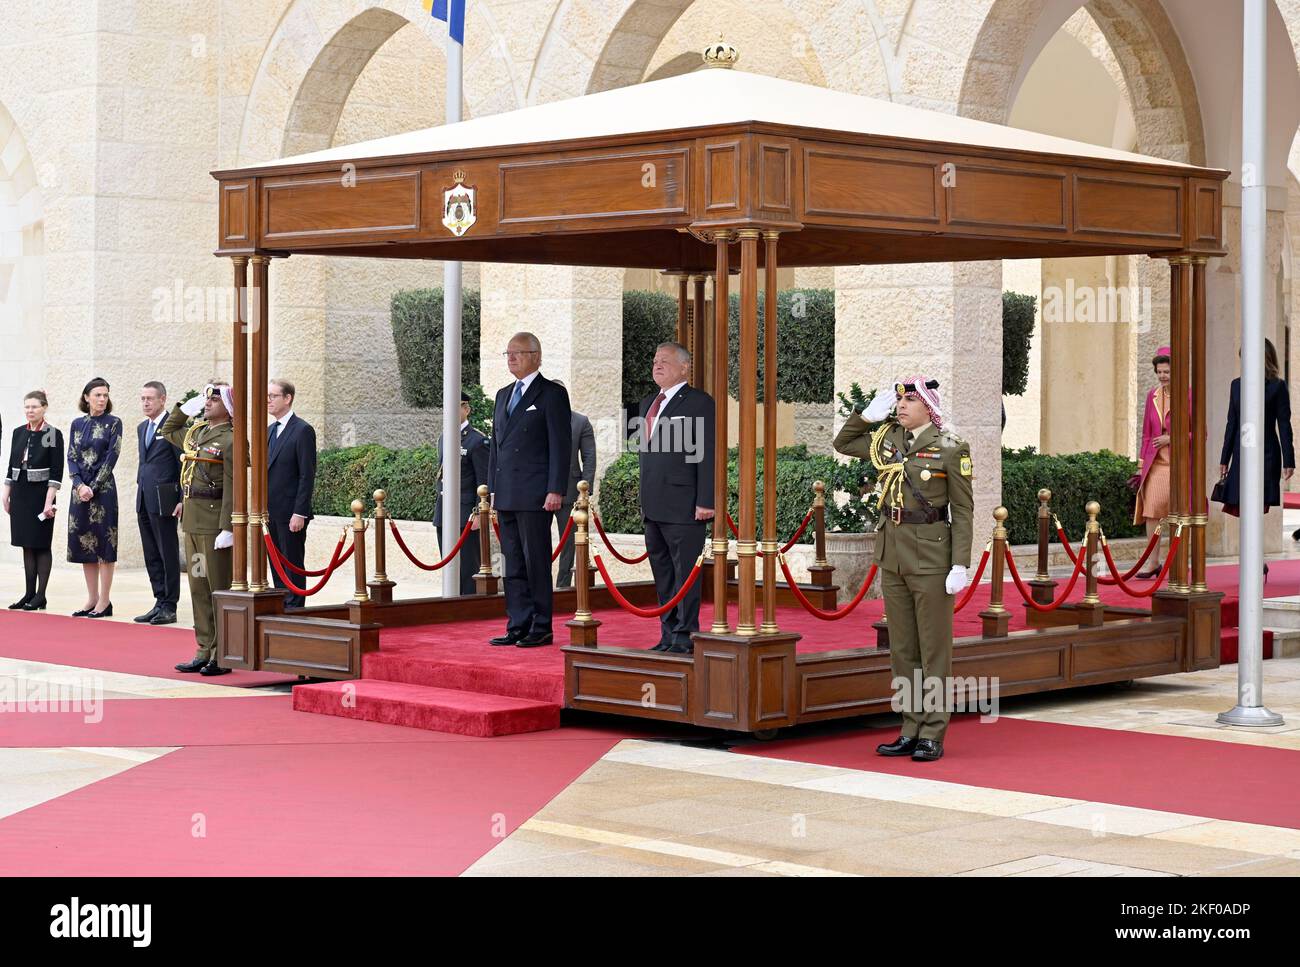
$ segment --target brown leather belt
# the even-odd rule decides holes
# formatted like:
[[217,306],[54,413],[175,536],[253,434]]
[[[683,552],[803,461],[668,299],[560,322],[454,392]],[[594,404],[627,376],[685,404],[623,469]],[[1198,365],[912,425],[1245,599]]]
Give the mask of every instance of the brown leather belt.
[[186,498],[197,499],[222,499],[223,495],[223,490],[194,489],[187,487],[182,487],[183,494]]
[[913,510],[890,506],[885,509],[887,518],[896,524],[908,523],[917,524],[924,524],[947,520],[946,508],[932,508],[928,510]]

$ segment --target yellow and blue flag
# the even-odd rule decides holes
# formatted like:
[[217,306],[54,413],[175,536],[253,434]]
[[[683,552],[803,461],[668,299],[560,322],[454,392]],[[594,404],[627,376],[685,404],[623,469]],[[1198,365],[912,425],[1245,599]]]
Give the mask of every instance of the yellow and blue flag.
[[449,23],[449,34],[454,41],[463,46],[464,40],[465,0],[422,0],[422,6],[435,19]]

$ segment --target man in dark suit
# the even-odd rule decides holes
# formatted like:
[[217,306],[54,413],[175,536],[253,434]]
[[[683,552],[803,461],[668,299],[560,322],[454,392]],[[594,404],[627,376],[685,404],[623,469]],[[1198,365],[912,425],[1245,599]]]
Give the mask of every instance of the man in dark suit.
[[[568,480],[568,486],[561,509],[556,514],[557,539],[564,533],[578,496],[578,482],[587,481],[589,495],[594,495],[594,483],[597,458],[594,431],[589,419],[586,415],[573,410],[571,417],[571,440],[572,452]],[[564,589],[572,586],[575,545],[572,530],[559,555],[556,577],[556,589]],[[564,387],[564,383],[558,379],[553,381],[556,385]]]
[[[707,521],[714,519],[714,477],[713,446],[715,427],[715,404],[711,395],[687,384],[692,355],[677,342],[666,342],[657,347],[653,363],[653,377],[659,391],[642,400],[638,409],[639,422],[633,423],[640,463],[640,496],[647,551],[661,606],[678,594],[702,551]],[[700,585],[698,581],[675,608],[661,616],[661,638],[652,650],[683,654],[693,654],[692,632],[699,632]]]
[[[289,380],[275,379],[268,384],[268,413],[271,419],[268,429],[267,470],[268,475],[267,504],[270,534],[277,549],[286,560],[300,569],[304,568],[307,527],[312,515],[311,508],[317,457],[316,434],[311,425],[292,412],[297,390]],[[285,608],[301,608],[305,602],[304,597],[285,592]],[[284,588],[279,575],[272,569],[275,587]]]
[[[468,394],[462,392],[460,410],[460,485],[459,508],[454,530],[443,528],[443,443],[440,436],[437,444],[439,459],[438,483],[439,493],[433,522],[439,533],[439,547],[443,554],[455,544],[467,519],[475,512],[478,505],[477,487],[488,481],[489,447],[487,437],[469,424],[470,400]],[[474,576],[480,568],[481,560],[477,517],[475,517],[473,531],[466,539],[458,556],[460,564],[460,594],[471,595],[476,592]]]
[[140,400],[145,419],[137,427],[138,452],[136,512],[146,567],[155,599],[153,610],[134,618],[134,622],[158,625],[175,623],[180,583],[176,509],[180,502],[179,484],[180,470],[178,449],[160,435],[159,430],[167,415],[165,385],[157,380],[143,384]]
[[499,521],[504,568],[504,593],[508,620],[505,634],[491,639],[493,645],[541,646],[552,643],[551,521],[561,507],[566,490],[571,452],[571,411],[567,391],[540,374],[541,346],[535,335],[522,331],[510,339],[505,355],[514,382],[497,391],[489,456],[488,484]]

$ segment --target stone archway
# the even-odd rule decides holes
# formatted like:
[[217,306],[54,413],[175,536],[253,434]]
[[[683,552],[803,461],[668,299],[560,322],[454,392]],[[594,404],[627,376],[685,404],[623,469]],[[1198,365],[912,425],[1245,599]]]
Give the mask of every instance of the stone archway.
[[21,130],[4,105],[0,103],[0,338],[5,346],[5,365],[0,371],[0,408],[5,429],[21,423],[21,398],[24,393],[44,384],[46,352],[43,307],[44,259],[44,203],[34,163]]

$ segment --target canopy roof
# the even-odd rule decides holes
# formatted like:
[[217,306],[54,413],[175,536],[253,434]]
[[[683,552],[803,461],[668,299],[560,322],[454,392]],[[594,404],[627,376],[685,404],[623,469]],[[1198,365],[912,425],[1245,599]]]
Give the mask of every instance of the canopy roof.
[[[708,69],[671,78],[213,174],[221,184],[220,254],[314,252],[326,254],[624,266],[706,272],[714,266],[713,233],[748,228],[779,232],[783,265],[823,265],[1103,254],[1192,252],[1221,255],[1221,183],[1226,173],[736,70]],[[470,199],[456,222],[449,207]]]

